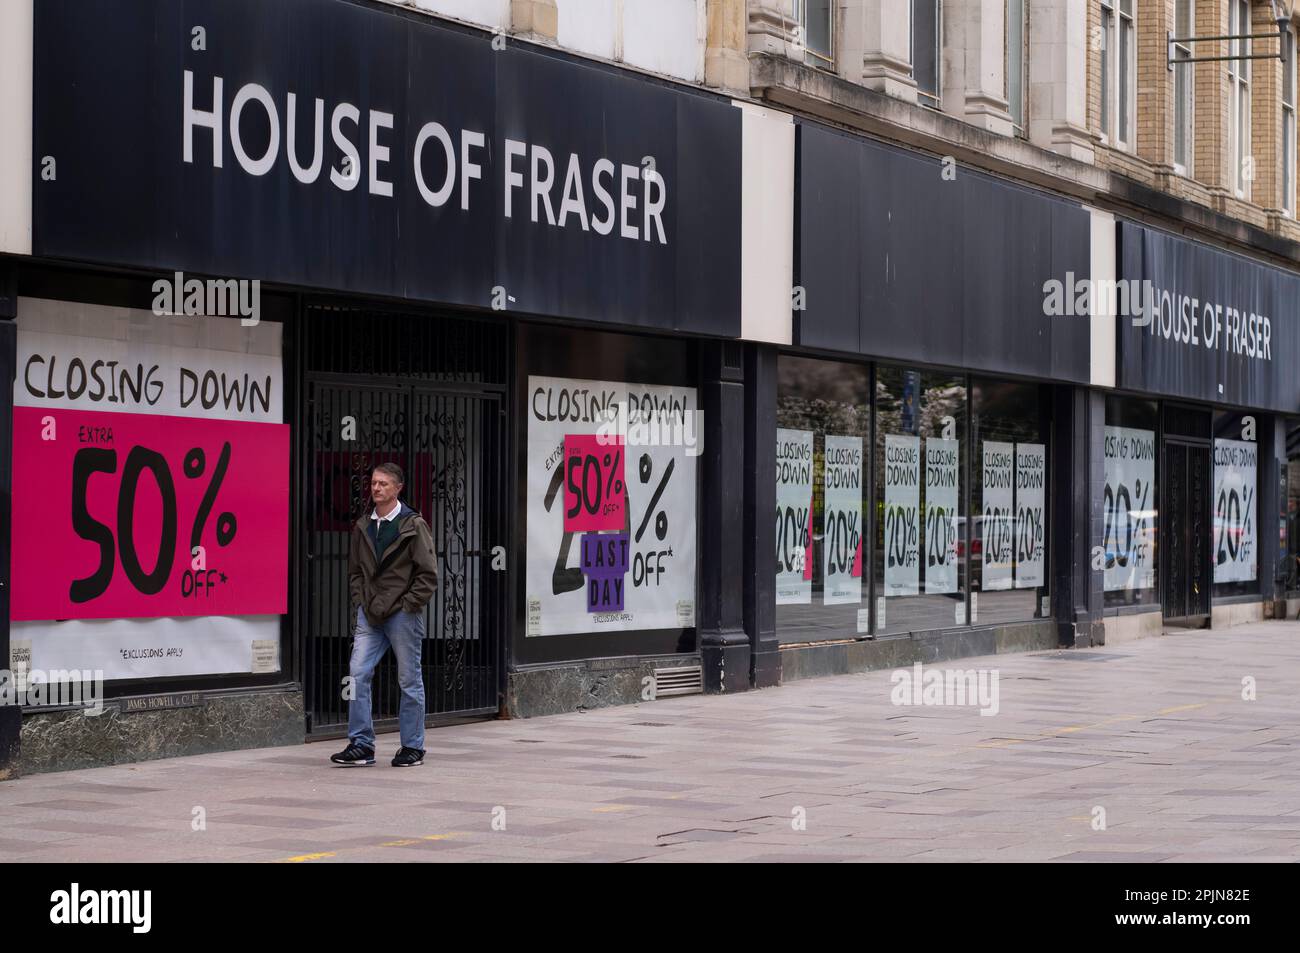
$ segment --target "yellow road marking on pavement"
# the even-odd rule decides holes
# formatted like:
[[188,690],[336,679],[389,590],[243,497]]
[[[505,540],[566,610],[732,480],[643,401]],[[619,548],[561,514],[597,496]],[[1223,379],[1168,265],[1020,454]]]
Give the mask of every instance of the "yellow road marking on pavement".
[[[1124,714],[1101,720],[1093,723],[1061,727],[1047,732],[1043,732],[1033,738],[998,738],[977,744],[977,748],[997,748],[1064,735],[1097,728],[1114,723],[1154,717],[1149,714]],[[1168,707],[1157,711],[1155,715],[1164,715],[1203,708],[1213,704],[1235,701],[1235,698],[1228,697],[1199,703]]]
[[623,811],[632,809],[632,805],[617,804],[613,804],[591,809],[592,812],[601,813],[606,813]]
[[336,856],[336,852],[331,851],[327,852],[321,852],[305,854],[283,859],[277,862],[286,863],[298,863],[330,857]]
[[1063,734],[1076,732],[1090,729],[1117,722],[1140,719],[1147,716],[1140,715],[1126,714],[1102,720],[1095,723],[1064,727],[1056,730],[1056,733]]
[[[416,838],[401,839],[377,844],[372,846],[383,847],[407,846],[425,841],[434,841],[447,840],[466,835],[465,832],[449,832],[440,834],[426,835]],[[363,846],[348,848],[341,848],[337,850],[305,854],[273,861],[279,863],[297,863],[326,858],[334,857],[341,853],[369,849]]]

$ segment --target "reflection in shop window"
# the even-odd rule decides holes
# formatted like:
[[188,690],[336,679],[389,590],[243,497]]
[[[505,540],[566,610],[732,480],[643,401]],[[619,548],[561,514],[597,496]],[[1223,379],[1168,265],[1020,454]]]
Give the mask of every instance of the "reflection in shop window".
[[1255,437],[1259,424],[1238,413],[1215,414],[1212,464],[1213,468],[1212,525],[1213,597],[1259,594],[1258,561],[1260,545],[1258,495],[1259,453]]
[[884,366],[877,368],[875,473],[876,477],[876,633],[885,634],[943,629],[966,624],[967,565],[965,507],[966,388],[962,377]]
[[779,358],[776,448],[776,592],[777,632],[784,643],[851,637],[869,632],[863,548],[867,475],[866,456],[869,438],[869,369],[865,366],[784,356]]
[[984,625],[1030,620],[1049,616],[1048,593],[1048,440],[1050,413],[1045,390],[1038,385],[975,379],[972,384],[972,411],[977,453],[972,468],[977,517],[973,535],[980,549],[973,565],[976,596],[972,597],[972,622]]
[[1107,399],[1104,438],[1103,545],[1105,605],[1158,605],[1157,576],[1158,491],[1157,474],[1157,408],[1154,402],[1112,398]]

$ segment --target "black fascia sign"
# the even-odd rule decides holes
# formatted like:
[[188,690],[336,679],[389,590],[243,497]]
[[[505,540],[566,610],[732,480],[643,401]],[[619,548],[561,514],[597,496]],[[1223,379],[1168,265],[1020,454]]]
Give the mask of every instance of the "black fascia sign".
[[1120,276],[1129,300],[1138,303],[1117,319],[1119,387],[1135,391],[1285,413],[1300,412],[1300,276],[1195,241],[1123,220],[1118,225]]
[[614,70],[402,11],[339,0],[99,0],[44,0],[36,6],[33,199],[35,255],[176,271],[646,327],[733,336],[740,332],[740,110],[724,100]]

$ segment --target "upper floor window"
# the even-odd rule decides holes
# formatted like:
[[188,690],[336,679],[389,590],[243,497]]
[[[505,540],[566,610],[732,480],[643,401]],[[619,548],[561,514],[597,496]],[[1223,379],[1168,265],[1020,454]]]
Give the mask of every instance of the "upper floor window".
[[[1250,156],[1250,60],[1234,58],[1227,60],[1229,84],[1229,155],[1233,165],[1230,177],[1237,197],[1246,198],[1253,175],[1253,161]],[[1229,35],[1239,38],[1229,41],[1231,57],[1245,57],[1250,55],[1251,41],[1244,36],[1251,31],[1249,0],[1230,0]]]
[[1136,74],[1135,0],[1101,0],[1101,58],[1102,134],[1106,140],[1122,148],[1132,149],[1135,141],[1134,118]]
[[[1173,68],[1174,100],[1174,168],[1180,174],[1190,176],[1192,172],[1194,112],[1194,68],[1191,64],[1181,65],[1176,62]],[[1175,0],[1175,40],[1183,40],[1194,36],[1193,0]],[[1174,42],[1173,54],[1175,61],[1191,60],[1192,55],[1190,42]]]
[[1025,135],[1025,66],[1026,22],[1026,0],[1006,0],[1006,91],[1009,113],[1018,135]]
[[917,85],[919,101],[927,105],[938,106],[940,90],[941,34],[941,0],[912,0],[911,34],[912,40],[911,44],[913,75]]
[[811,65],[833,70],[834,63],[833,30],[834,5],[833,0],[795,0],[798,11],[799,23],[805,54],[805,63]]
[[1282,207],[1285,213],[1294,217],[1295,211],[1296,121],[1296,68],[1295,64],[1296,44],[1294,31],[1289,27],[1282,35],[1283,67],[1282,90],[1282,148],[1281,152],[1282,170]]

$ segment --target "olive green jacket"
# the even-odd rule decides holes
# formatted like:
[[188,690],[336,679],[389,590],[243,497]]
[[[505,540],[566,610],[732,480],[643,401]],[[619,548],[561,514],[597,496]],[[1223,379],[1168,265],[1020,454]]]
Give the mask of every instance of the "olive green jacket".
[[419,514],[399,501],[398,537],[387,549],[382,559],[378,560],[368,529],[371,519],[369,512],[359,518],[352,528],[348,576],[352,605],[362,607],[370,624],[378,624],[398,611],[419,612],[430,600],[437,588],[437,559],[430,527]]

